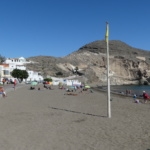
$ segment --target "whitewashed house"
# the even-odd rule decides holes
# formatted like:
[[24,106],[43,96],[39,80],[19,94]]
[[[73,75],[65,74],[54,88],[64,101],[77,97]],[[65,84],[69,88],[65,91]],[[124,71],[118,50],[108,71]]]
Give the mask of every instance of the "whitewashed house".
[[26,64],[31,62],[27,61],[26,60],[24,57],[19,57],[21,58],[8,58],[2,63],[5,64],[9,64],[10,71],[14,70],[15,69],[26,70]]
[[41,82],[39,81],[43,81],[43,77],[41,76],[39,72],[29,71],[30,70],[27,71],[29,76],[26,80],[27,81],[36,81],[34,80]]
[[10,73],[9,64],[1,64],[0,67],[0,80],[1,82],[3,78],[10,78],[11,77]]
[[23,57],[19,57],[21,58],[8,58],[3,62],[4,63],[0,65],[0,78],[1,76],[0,80],[2,80],[4,78],[13,79],[11,80],[15,79],[11,76],[11,72],[15,69],[25,70],[28,72],[29,76],[26,80],[27,81],[35,81],[33,80],[42,81],[43,79],[43,78],[40,74],[40,73],[28,70],[26,70],[26,65],[26,64],[30,63],[34,63],[30,61],[25,61],[27,60]]

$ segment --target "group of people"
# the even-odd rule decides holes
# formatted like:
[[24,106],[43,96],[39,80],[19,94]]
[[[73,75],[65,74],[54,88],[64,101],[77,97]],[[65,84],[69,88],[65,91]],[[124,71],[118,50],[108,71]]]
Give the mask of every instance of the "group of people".
[[[66,93],[64,95],[72,95],[75,96],[81,93],[84,93],[85,91],[86,93],[93,93],[93,91],[90,88],[87,88],[83,86],[72,86],[71,89],[68,88],[65,89],[66,90]],[[78,92],[76,93],[76,92]],[[77,93],[79,93],[77,94]],[[87,91],[87,92],[86,92]],[[74,92],[75,92],[75,93]]]
[[16,83],[16,79],[14,79],[14,81],[12,79],[4,78],[2,80],[3,85],[8,84],[13,84],[14,82],[15,81]]
[[44,84],[43,88],[44,87],[46,89],[52,90],[54,89],[50,86],[48,86]]
[[128,95],[132,94],[131,90],[126,89],[126,95]]
[[[144,100],[144,103],[147,103],[148,100],[150,100],[150,96],[144,91],[143,90],[143,95],[142,96]],[[136,94],[133,95],[134,101],[136,103],[140,103],[140,102],[139,98],[138,100]]]

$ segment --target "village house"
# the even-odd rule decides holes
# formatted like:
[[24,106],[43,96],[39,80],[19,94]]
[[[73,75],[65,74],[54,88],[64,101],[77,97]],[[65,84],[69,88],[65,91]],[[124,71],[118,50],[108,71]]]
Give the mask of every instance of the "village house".
[[3,78],[11,79],[13,82],[14,78],[11,76],[11,72],[15,69],[25,70],[27,71],[29,76],[26,80],[27,81],[34,81],[34,80],[38,81],[42,81],[43,79],[43,77],[41,76],[39,72],[36,72],[31,70],[27,70],[26,68],[26,64],[30,63],[34,63],[30,61],[25,61],[27,60],[23,57],[19,57],[21,58],[8,58],[1,64],[0,65],[0,80],[1,82]]

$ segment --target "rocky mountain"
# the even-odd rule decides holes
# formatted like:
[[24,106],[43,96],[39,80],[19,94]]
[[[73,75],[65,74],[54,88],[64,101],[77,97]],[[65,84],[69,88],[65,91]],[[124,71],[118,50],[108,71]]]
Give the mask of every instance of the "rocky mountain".
[[[35,62],[26,66],[30,70],[34,70],[40,72],[46,77],[47,76],[65,77],[75,75],[80,78],[84,82],[99,82],[105,84],[107,80],[107,66],[106,47],[106,43],[103,39],[102,41],[95,41],[85,45],[80,48],[76,51],[72,53],[67,56],[60,58],[48,56],[39,56],[27,58],[27,60],[31,60]],[[150,52],[148,51],[132,47],[121,41],[115,40],[111,40],[113,41],[109,41],[109,54],[110,70],[111,80],[110,80],[112,85],[129,84],[149,84],[150,78]]]

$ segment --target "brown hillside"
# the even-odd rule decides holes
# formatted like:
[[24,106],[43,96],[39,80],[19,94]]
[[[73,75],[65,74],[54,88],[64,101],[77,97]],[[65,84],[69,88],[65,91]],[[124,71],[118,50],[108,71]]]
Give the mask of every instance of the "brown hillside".
[[[62,58],[58,58],[49,56],[41,56],[31,57],[27,59],[30,60],[37,62],[38,63],[31,64],[27,66],[28,69],[38,71],[42,73],[45,76],[49,75],[50,76],[57,76],[56,74],[61,71],[63,77],[66,76],[73,75],[74,73],[70,68],[71,65],[83,69],[82,74],[84,71],[84,77],[86,77],[88,81],[103,81],[107,78],[106,77],[105,73],[107,64],[106,63],[106,44],[104,40],[100,41],[95,41],[85,45],[80,48],[76,51]],[[115,77],[114,75],[113,79],[116,83],[119,78],[119,82],[125,82],[122,80],[136,80],[140,78],[137,72],[140,70],[142,72],[143,70],[147,70],[149,69],[150,57],[150,52],[145,50],[134,48],[130,46],[123,42],[115,40],[111,40],[113,41],[109,41],[110,64],[110,66],[113,73],[114,71]],[[143,57],[147,60],[145,61],[136,58],[138,57]]]

